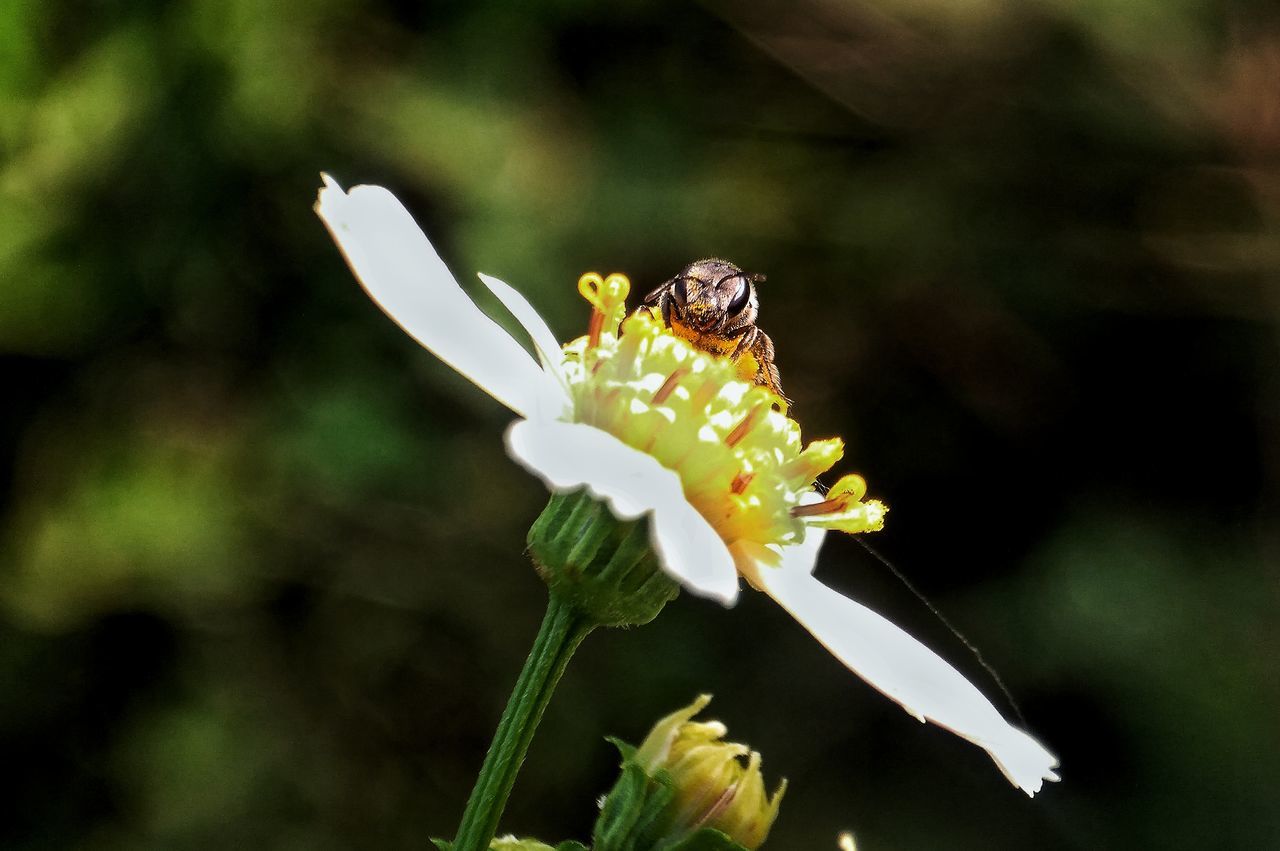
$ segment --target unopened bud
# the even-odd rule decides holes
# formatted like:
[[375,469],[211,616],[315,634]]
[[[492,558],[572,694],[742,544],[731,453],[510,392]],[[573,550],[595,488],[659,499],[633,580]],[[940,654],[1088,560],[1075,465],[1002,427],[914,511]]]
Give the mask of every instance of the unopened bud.
[[494,838],[489,846],[491,851],[555,851],[554,847],[535,839],[520,839],[512,835]]
[[760,768],[761,756],[742,744],[723,741],[728,729],[718,721],[696,722],[691,719],[710,702],[710,695],[701,695],[688,706],[660,720],[628,761],[653,780],[650,795],[658,788],[668,797],[653,824],[646,826],[646,834],[633,848],[664,847],[704,829],[718,830],[744,849],[755,849],[764,843],[777,813],[786,785],[784,780],[771,797],[767,794]]

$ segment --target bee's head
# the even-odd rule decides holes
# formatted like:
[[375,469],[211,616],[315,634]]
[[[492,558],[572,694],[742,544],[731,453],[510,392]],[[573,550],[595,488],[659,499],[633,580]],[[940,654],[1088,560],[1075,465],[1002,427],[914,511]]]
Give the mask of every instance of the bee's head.
[[723,332],[755,323],[758,307],[754,283],[764,280],[764,276],[748,274],[732,263],[721,259],[711,258],[693,262],[680,271],[671,281],[672,318],[697,331],[711,334]]

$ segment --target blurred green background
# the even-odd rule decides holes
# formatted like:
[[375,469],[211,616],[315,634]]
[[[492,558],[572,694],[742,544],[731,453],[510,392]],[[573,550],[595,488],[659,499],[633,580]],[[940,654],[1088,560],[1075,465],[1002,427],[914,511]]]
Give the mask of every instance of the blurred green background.
[[[851,828],[864,848],[1280,848],[1280,696],[1276,502],[1280,472],[1280,20],[1272,4],[1184,0],[619,3],[375,2],[328,0],[44,3],[12,0],[0,10],[0,505],[0,759],[15,786],[0,799],[3,848],[424,848],[428,835],[450,835],[545,601],[521,547],[546,494],[501,449],[508,413],[419,349],[364,297],[311,209],[320,173],[394,188],[468,288],[483,270],[523,288],[565,340],[582,332],[587,312],[572,287],[583,270],[626,271],[644,289],[696,257],[719,254],[766,275],[761,319],[809,436],[845,435],[848,462],[893,509],[874,541],[999,668],[1035,731],[1061,755],[1063,782],[1032,802],[1007,784],[980,750],[907,715],[844,670],[772,603],[750,592],[734,610],[684,596],[644,630],[594,635],[551,704],[503,827],[549,839],[584,838],[617,760],[604,734],[638,740],[656,718],[708,690],[733,736],[763,751],[767,778],[792,781],[769,848],[824,849]],[[819,568],[823,580],[892,616],[996,692],[958,641],[852,540],[831,540]]]

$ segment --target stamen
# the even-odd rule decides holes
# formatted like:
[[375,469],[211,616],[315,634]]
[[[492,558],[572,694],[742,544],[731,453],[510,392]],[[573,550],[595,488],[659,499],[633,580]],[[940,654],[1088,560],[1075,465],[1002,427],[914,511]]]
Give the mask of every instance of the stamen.
[[601,335],[606,329],[611,333],[616,333],[618,325],[625,314],[625,300],[630,288],[629,278],[616,272],[603,279],[598,273],[591,272],[580,276],[578,283],[579,293],[592,305],[593,311],[589,325],[587,349],[598,347]]
[[728,446],[733,447],[749,434],[754,427],[759,417],[765,406],[761,405],[752,409],[744,418],[725,438],[725,442]]
[[817,503],[792,507],[790,513],[792,517],[797,517],[833,514],[844,510],[848,502],[847,498],[836,498]]
[[682,378],[691,371],[686,367],[679,367],[672,371],[671,373],[658,390],[655,392],[652,400],[654,404],[662,404],[674,391]]
[[706,410],[719,391],[718,386],[713,382],[704,380],[697,387],[692,396],[690,403],[690,410],[699,413]]
[[737,783],[727,787],[705,813],[691,826],[696,829],[702,827],[718,816],[729,807],[737,796]]
[[588,331],[588,349],[596,348],[599,345],[605,318],[602,312],[593,309],[589,322]]
[[756,473],[741,472],[735,476],[731,484],[730,491],[736,494],[742,494],[756,476]]

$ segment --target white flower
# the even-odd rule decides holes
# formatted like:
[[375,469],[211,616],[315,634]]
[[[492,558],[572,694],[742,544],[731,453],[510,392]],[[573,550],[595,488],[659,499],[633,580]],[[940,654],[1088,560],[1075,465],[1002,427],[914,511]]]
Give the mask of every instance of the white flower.
[[348,193],[326,175],[316,209],[370,297],[414,339],[521,417],[506,432],[509,454],[559,492],[587,487],[622,520],[649,515],[653,546],[664,569],[690,592],[731,605],[736,599],[739,573],[781,605],[845,665],[921,721],[933,721],[985,749],[1011,782],[1032,796],[1046,780],[1057,780],[1055,757],[1029,735],[1009,724],[986,698],[954,668],[885,618],[824,586],[811,575],[826,527],[857,533],[881,528],[885,507],[864,499],[865,485],[858,476],[845,476],[823,496],[814,492],[814,479],[839,459],[843,446],[837,439],[801,445],[798,425],[774,409],[774,396],[739,379],[732,364],[699,352],[645,316],[628,318],[620,334],[628,285],[623,276],[584,276],[578,287],[595,308],[589,335],[563,346],[523,296],[497,278],[479,276],[531,337],[538,360],[476,306],[462,290],[411,216],[390,192],[377,186],[357,186]]

